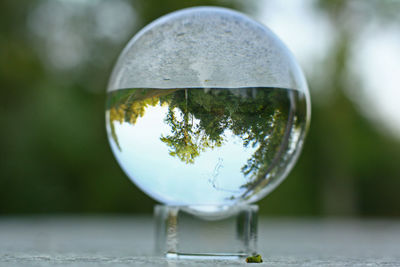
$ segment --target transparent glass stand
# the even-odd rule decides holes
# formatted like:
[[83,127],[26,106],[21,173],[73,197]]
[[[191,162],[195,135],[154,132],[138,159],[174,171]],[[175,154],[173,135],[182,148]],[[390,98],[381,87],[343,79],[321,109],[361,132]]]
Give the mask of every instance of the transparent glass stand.
[[209,213],[202,214],[202,207],[156,205],[154,211],[154,215],[156,222],[156,251],[158,255],[164,255],[169,258],[188,258],[233,259],[256,254],[257,244],[257,223],[258,205],[243,205],[232,208],[222,207],[211,207],[216,211],[214,215]]

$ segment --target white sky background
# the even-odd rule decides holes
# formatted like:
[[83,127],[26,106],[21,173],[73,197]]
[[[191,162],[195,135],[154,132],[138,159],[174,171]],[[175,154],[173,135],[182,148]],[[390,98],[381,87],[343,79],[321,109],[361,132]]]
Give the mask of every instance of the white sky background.
[[[385,128],[393,135],[400,139],[400,25],[389,26],[381,23],[372,18],[366,18],[369,24],[362,27],[363,32],[358,35],[353,47],[353,56],[350,60],[351,71],[356,74],[361,82],[362,88],[354,88],[355,92],[347,92],[366,116]],[[259,5],[261,7],[257,19],[270,28],[280,37],[293,53],[307,73],[311,73],[315,66],[322,67],[318,63],[326,56],[335,37],[334,27],[326,16],[314,10],[313,0],[293,0],[289,1],[273,0],[260,0]],[[311,88],[317,91],[325,88]]]
[[352,60],[352,67],[360,73],[362,78],[363,91],[362,100],[362,110],[372,119],[376,121],[381,121],[398,137],[400,137],[400,28],[388,28],[384,29],[380,28],[378,29],[371,29],[371,32],[362,36],[356,46],[360,48],[358,52]]
[[[75,69],[78,65],[85,64],[94,60],[90,54],[97,42],[111,42],[118,43],[128,39],[132,31],[138,29],[131,29],[138,15],[125,0],[108,1],[104,0],[89,1],[85,0],[49,0],[42,2],[33,10],[28,18],[27,24],[36,39],[36,45],[39,54],[50,70],[67,71]],[[372,18],[366,17],[368,24],[364,27],[353,47],[354,55],[351,59],[350,65],[353,72],[357,74],[363,88],[353,88],[357,91],[347,93],[366,116],[384,126],[395,136],[400,138],[400,75],[400,24],[390,27],[381,24]],[[286,44],[293,53],[307,73],[314,73],[318,67],[321,72],[321,62],[328,52],[335,37],[335,29],[328,17],[313,9],[313,0],[257,0],[259,8],[256,18],[274,31]],[[92,17],[87,20],[94,22],[78,26],[73,22],[80,16],[87,16],[89,13]],[[325,88],[311,88],[315,91],[313,101],[318,101],[317,94]],[[364,4],[371,0],[351,2]],[[130,25],[130,27],[121,27],[121,25]]]

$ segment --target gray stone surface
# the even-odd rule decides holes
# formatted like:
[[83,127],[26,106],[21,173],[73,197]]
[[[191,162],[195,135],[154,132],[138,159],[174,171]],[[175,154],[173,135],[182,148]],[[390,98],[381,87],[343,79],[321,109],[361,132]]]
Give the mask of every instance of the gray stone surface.
[[222,8],[210,7],[195,7],[174,12],[158,19],[145,27],[130,41],[121,54],[113,71],[107,91],[117,90],[123,88],[224,88],[259,87],[271,87],[296,89],[308,94],[307,85],[300,68],[289,51],[276,35],[263,25],[242,14],[235,11]]
[[[218,261],[204,260],[191,261],[187,260],[169,260],[153,255],[153,226],[151,217],[0,217],[0,266],[223,266],[246,265],[243,259],[239,260],[222,260]],[[400,266],[400,221],[364,220],[333,220],[261,219],[259,227],[259,250],[263,257],[265,266]]]

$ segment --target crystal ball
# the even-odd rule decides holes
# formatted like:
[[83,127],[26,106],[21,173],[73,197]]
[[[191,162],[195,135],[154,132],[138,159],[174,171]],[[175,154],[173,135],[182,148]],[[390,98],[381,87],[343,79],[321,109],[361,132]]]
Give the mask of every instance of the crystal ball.
[[109,141],[116,159],[129,178],[142,190],[157,201],[170,205],[189,206],[206,213],[214,211],[220,207],[228,207],[256,201],[265,196],[281,183],[293,167],[300,153],[310,119],[310,99],[307,84],[301,69],[288,49],[270,29],[243,14],[229,9],[213,7],[196,7],[173,12],[158,19],[145,27],[131,39],[120,55],[111,75],[107,91],[106,124]]

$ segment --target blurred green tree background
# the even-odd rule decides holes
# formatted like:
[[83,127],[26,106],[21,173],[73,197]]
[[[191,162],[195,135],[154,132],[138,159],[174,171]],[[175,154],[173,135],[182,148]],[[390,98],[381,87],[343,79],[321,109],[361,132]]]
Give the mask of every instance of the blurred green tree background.
[[[120,169],[109,148],[104,125],[105,91],[107,80],[118,54],[135,32],[154,19],[175,10],[196,5],[217,5],[240,10],[252,16],[257,16],[264,1],[240,1],[120,0],[116,1],[54,0],[1,0],[0,5],[0,141],[0,214],[37,213],[150,213],[155,202],[135,187]],[[284,183],[259,203],[262,214],[296,216],[324,216],[335,215],[358,216],[400,216],[400,133],[391,135],[386,128],[364,114],[355,98],[364,85],[358,74],[351,69],[355,38],[362,33],[365,20],[373,19],[398,29],[400,5],[393,1],[363,1],[363,5],[354,5],[361,1],[312,1],[313,11],[327,19],[334,27],[328,52],[318,61],[304,66],[312,94],[312,123],[302,154],[296,166]],[[319,42],[318,37],[310,42]]]

